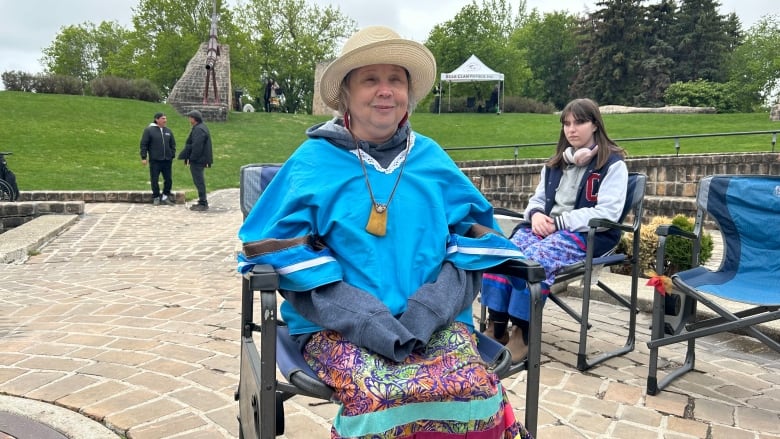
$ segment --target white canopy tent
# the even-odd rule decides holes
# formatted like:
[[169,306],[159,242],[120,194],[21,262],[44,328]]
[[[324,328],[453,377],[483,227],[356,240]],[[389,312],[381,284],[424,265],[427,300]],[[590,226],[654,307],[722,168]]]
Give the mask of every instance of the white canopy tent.
[[[476,56],[472,54],[463,64],[450,73],[442,73],[440,79],[440,85],[439,90],[441,90],[441,82],[449,82],[448,93],[448,106],[450,102],[451,87],[452,83],[483,81],[498,81],[497,85],[501,92],[496,104],[500,114],[502,107],[504,86],[503,88],[504,74],[496,72],[487,66]],[[438,112],[441,113],[441,101],[439,101]]]

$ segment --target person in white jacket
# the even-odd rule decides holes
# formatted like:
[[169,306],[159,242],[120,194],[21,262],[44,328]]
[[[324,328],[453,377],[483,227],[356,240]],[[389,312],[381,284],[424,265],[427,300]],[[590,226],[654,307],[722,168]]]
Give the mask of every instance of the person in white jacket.
[[[585,259],[588,223],[593,217],[619,221],[626,199],[628,179],[624,150],[608,137],[597,103],[589,99],[577,99],[567,104],[561,113],[560,120],[562,125],[555,155],[543,166],[539,183],[524,212],[524,220],[513,231],[510,238],[527,257],[540,263],[548,276],[542,286],[545,299],[559,269]],[[489,318],[486,334],[506,345],[512,354],[512,361],[518,363],[527,356],[528,324],[530,306],[528,292],[524,281],[493,274],[484,274],[481,301],[488,308]],[[596,234],[594,254],[599,255],[614,247],[620,238],[620,230],[607,230]]]

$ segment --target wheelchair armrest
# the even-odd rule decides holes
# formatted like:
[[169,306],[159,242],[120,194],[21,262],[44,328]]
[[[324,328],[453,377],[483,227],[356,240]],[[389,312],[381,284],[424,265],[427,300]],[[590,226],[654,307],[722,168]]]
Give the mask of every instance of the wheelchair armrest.
[[656,234],[660,236],[678,236],[687,239],[694,240],[698,238],[696,234],[692,232],[686,231],[674,225],[668,224],[664,225],[658,226],[656,230]]
[[244,274],[244,277],[249,280],[251,291],[277,291],[279,283],[277,274],[271,265],[264,264],[262,265],[257,265],[253,266],[252,270]]
[[486,272],[511,276],[523,279],[533,283],[540,282],[546,279],[546,275],[543,267],[538,262],[528,259],[511,259],[497,266],[486,269]]
[[475,331],[479,353],[490,369],[501,378],[506,377],[511,364],[511,354],[507,348],[496,341],[490,338],[479,331]]

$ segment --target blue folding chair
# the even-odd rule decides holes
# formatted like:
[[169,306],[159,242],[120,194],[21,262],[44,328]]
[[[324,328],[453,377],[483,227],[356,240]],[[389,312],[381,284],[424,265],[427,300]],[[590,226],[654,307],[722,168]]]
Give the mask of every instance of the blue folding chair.
[[[660,226],[657,230],[659,245],[657,252],[657,265],[663,266],[667,238],[674,237],[690,240],[692,247],[692,268],[671,276],[674,291],[655,295],[651,339],[647,344],[650,349],[650,358],[647,382],[647,394],[654,395],[695,366],[695,342],[697,338],[727,331],[743,330],[779,353],[780,344],[755,327],[759,324],[780,319],[780,177],[765,175],[714,175],[703,178],[699,184],[696,202],[697,210],[693,232],[687,232],[671,225]],[[724,244],[724,257],[719,268],[713,271],[698,264],[704,223],[707,218],[713,220],[720,230]],[[672,370],[659,382],[658,377],[658,348],[684,341],[688,342],[685,361],[680,367]],[[697,303],[703,304],[718,316],[710,318],[702,318],[697,315]],[[747,305],[749,309],[734,311],[738,304]]]
[[[299,347],[290,336],[283,321],[279,320],[277,313],[278,276],[269,265],[257,265],[242,278],[241,343],[239,384],[234,398],[239,402],[239,438],[269,439],[284,433],[284,402],[297,394],[332,401],[333,390],[320,380],[305,361]],[[513,260],[491,270],[497,273],[515,276],[527,280],[531,291],[532,309],[528,359],[524,362],[511,367],[511,353],[503,346],[477,331],[479,353],[491,370],[502,379],[523,369],[528,371],[526,393],[525,426],[535,436],[537,426],[541,347],[542,303],[540,283],[545,277],[544,270],[538,263],[528,260]],[[265,188],[279,169],[279,164],[253,164],[243,166],[240,171],[240,205],[245,218]],[[254,312],[256,293],[260,293],[260,309],[256,320]],[[260,333],[260,349],[254,342],[254,333]],[[284,380],[277,379],[276,368],[284,375]]]
[[[576,366],[578,370],[584,371],[609,359],[632,351],[635,346],[635,335],[638,294],[638,281],[640,273],[639,252],[640,236],[643,214],[643,203],[646,187],[646,175],[640,173],[632,172],[628,175],[627,194],[620,220],[615,222],[599,218],[592,219],[588,226],[586,259],[562,268],[556,275],[556,285],[582,279],[583,286],[581,312],[576,311],[560,297],[550,293],[548,298],[580,324],[580,334]],[[592,326],[589,322],[589,307],[592,287],[594,283],[617,302],[628,309],[628,325],[626,339],[624,345],[590,358],[587,351],[587,335]],[[631,256],[617,251],[617,245],[603,254],[594,254],[595,232],[604,229],[616,229],[631,234],[633,245]],[[627,265],[631,266],[631,288],[628,301],[598,277],[599,272],[606,267]],[[514,217],[518,222],[522,221],[523,214],[507,209],[497,208],[495,213],[509,218]],[[483,306],[481,317],[481,329],[484,330],[486,321],[486,311]]]

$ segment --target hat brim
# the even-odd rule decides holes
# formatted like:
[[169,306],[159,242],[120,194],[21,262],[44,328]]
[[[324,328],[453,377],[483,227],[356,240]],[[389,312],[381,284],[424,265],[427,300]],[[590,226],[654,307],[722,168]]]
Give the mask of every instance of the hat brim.
[[435,59],[431,52],[423,45],[414,41],[402,39],[392,39],[367,44],[349,52],[334,60],[323,72],[320,82],[320,94],[325,104],[334,110],[338,110],[339,104],[339,90],[344,77],[351,71],[357,68],[377,64],[387,64],[398,65],[404,68],[409,72],[411,80],[411,95],[417,103],[429,93],[435,81],[436,65]]

